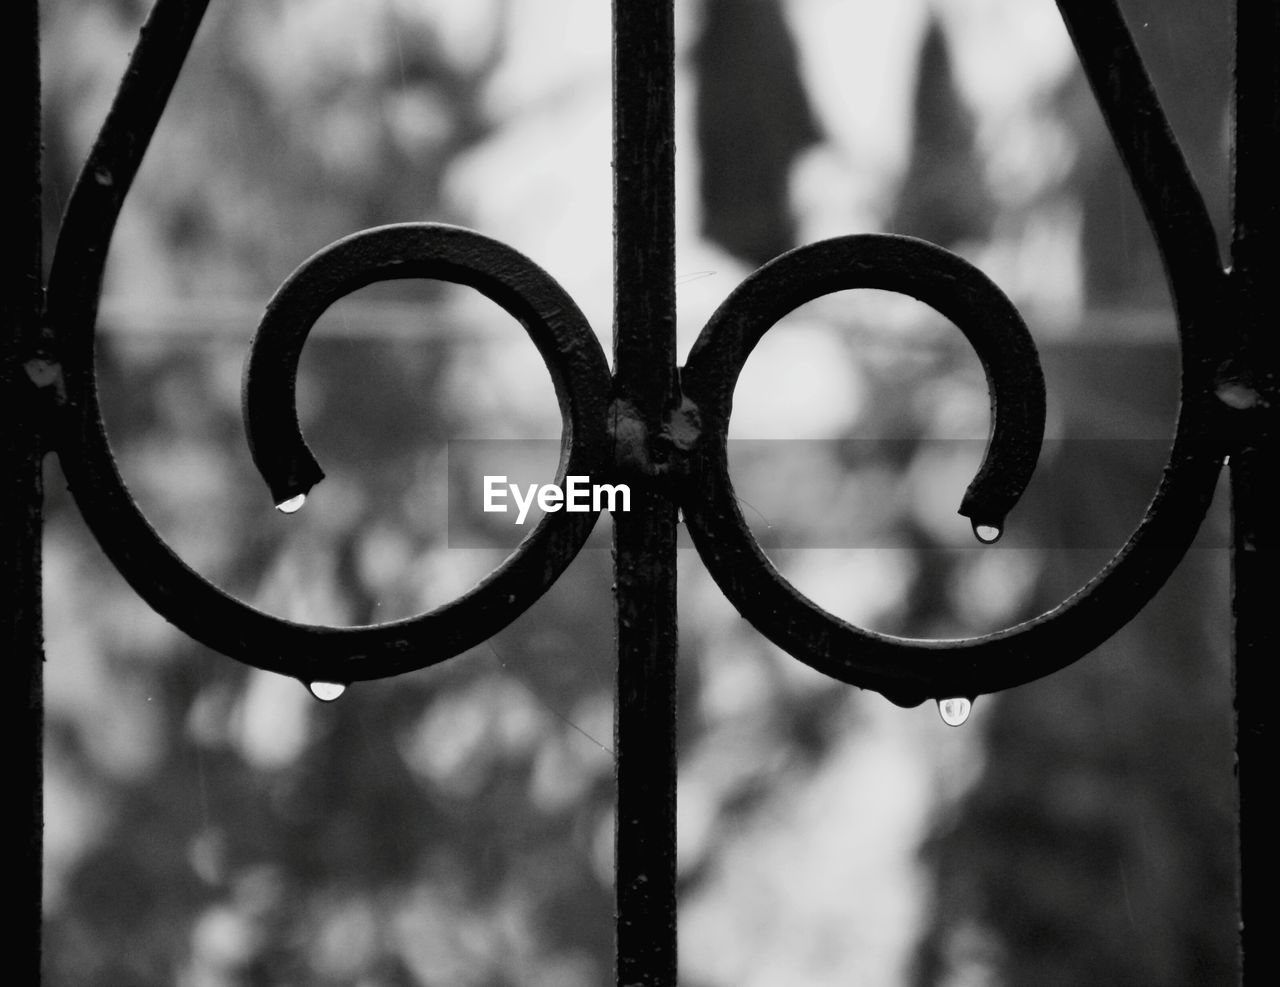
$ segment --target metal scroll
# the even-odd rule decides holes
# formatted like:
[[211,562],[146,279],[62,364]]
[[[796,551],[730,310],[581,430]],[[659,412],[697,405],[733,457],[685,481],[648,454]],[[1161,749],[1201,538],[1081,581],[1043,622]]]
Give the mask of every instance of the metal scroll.
[[[868,632],[833,617],[789,587],[755,544],[736,505],[724,455],[734,384],[748,354],[772,324],[803,302],[842,289],[872,287],[915,296],[959,325],[985,366],[991,396],[992,428],[985,460],[959,508],[988,540],[999,532],[1032,474],[1043,433],[1045,392],[1034,344],[1014,306],[981,272],[945,249],[903,236],[852,235],[802,247],[773,260],[745,280],[710,319],[680,374],[680,392],[665,388],[663,413],[695,422],[683,443],[663,442],[664,420],[629,420],[637,401],[615,402],[626,368],[613,381],[595,336],[572,300],[544,270],[509,247],[465,229],[421,222],[364,230],[333,244],[302,264],[271,300],[252,345],[243,387],[246,428],[255,461],[277,503],[305,494],[323,475],[299,433],[293,392],[297,363],[311,325],[331,303],[366,284],[398,278],[430,278],[472,285],[522,322],[551,370],[565,423],[560,470],[614,479],[662,479],[662,493],[682,508],[707,568],[743,616],[794,656],[845,682],[879,691],[900,704],[997,691],[1044,676],[1086,654],[1129,620],[1174,569],[1206,511],[1227,448],[1219,440],[1219,319],[1227,288],[1209,221],[1115,4],[1063,0],[1062,13],[1157,237],[1169,273],[1183,352],[1182,401],[1174,443],[1161,485],[1139,526],[1102,572],[1061,606],[1024,624],[978,638],[944,641],[908,640]],[[547,589],[584,543],[595,515],[549,514],[504,564],[467,595],[436,610],[393,623],[356,628],[302,626],[261,613],[221,592],[181,563],[141,516],[115,467],[98,410],[93,362],[94,325],[102,272],[114,223],[206,6],[206,0],[160,0],[153,9],[113,106],[69,202],[49,279],[48,322],[56,347],[61,407],[57,448],[76,501],[98,540],[138,593],[169,620],[212,648],[259,667],[310,680],[352,681],[387,676],[438,662],[478,644],[514,619]],[[654,202],[648,228],[633,242],[620,230],[619,255],[652,255],[672,220],[664,202]],[[622,358],[633,326],[620,319],[617,346]],[[666,69],[655,59],[643,67],[652,78]],[[671,121],[655,118],[645,124],[669,132]],[[620,127],[617,142],[624,147],[632,135]]]
[[[1101,573],[1059,606],[1021,625],[966,640],[911,640],[874,633],[836,618],[796,591],[768,562],[738,511],[724,453],[735,385],[747,355],[774,323],[799,304],[837,290],[870,287],[911,295],[953,320],[973,346],[986,370],[993,418],[986,458],[959,508],[985,539],[997,536],[1033,472],[1044,429],[1045,387],[1034,344],[1015,307],[980,271],[941,247],[904,237],[855,234],[801,247],[767,263],[733,291],[705,326],[683,369],[676,366],[674,293],[674,51],[671,2],[614,0],[615,372],[578,307],[550,275],[513,249],[473,231],[425,222],[359,231],[307,259],[277,292],[262,320],[245,368],[244,411],[253,457],[277,504],[303,496],[323,475],[299,431],[293,393],[298,360],[311,326],[328,305],[363,285],[396,278],[440,279],[476,287],[522,323],[550,370],[564,419],[559,479],[573,472],[636,487],[632,511],[615,526],[618,648],[618,980],[630,984],[674,984],[675,517],[682,509],[703,563],[743,616],[794,657],[839,680],[878,691],[902,705],[995,692],[1050,674],[1083,656],[1128,622],[1166,580],[1198,531],[1226,456],[1235,450],[1240,388],[1274,397],[1274,373],[1260,386],[1236,334],[1222,331],[1224,315],[1259,324],[1262,307],[1222,269],[1209,219],[1114,0],[1059,0],[1058,6],[1159,245],[1175,302],[1182,355],[1181,405],[1167,466],[1144,518]],[[220,591],[184,565],[146,522],[116,469],[97,405],[93,344],[102,274],[115,222],[202,17],[208,0],[157,0],[66,210],[49,279],[45,341],[28,370],[57,403],[54,443],[79,509],[112,562],[152,607],[195,639],[240,661],[302,679],[340,683],[389,676],[442,661],[486,640],[528,608],[558,577],[581,548],[597,518],[592,514],[550,513],[500,567],[466,595],[436,610],[397,622],[353,628],[295,624],[256,610]],[[1244,10],[1274,36],[1275,7],[1242,0]],[[1275,128],[1275,92],[1250,119],[1256,132]]]

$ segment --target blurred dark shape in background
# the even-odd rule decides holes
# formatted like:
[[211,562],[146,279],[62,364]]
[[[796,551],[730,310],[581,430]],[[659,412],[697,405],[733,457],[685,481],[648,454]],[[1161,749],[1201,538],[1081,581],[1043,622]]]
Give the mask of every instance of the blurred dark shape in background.
[[903,178],[896,208],[886,228],[891,232],[919,237],[950,248],[965,240],[985,240],[989,234],[996,209],[986,189],[986,179],[976,149],[973,114],[956,89],[946,34],[936,16],[931,15],[924,35],[917,72],[914,99],[914,125],[908,166]]
[[696,126],[700,172],[699,192],[703,210],[702,234],[738,257],[757,266],[796,245],[794,220],[789,205],[789,186],[792,167],[798,154],[818,141],[820,134],[799,75],[796,50],[777,0],[703,0],[701,33],[693,55],[697,83]]

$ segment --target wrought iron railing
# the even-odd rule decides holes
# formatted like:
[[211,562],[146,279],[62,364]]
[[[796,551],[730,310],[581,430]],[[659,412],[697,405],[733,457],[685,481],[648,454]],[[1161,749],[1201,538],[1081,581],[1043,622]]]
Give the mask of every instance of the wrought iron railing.
[[[960,327],[984,364],[991,396],[992,428],[985,460],[959,506],[981,541],[994,540],[1034,470],[1043,432],[1046,396],[1035,347],[1015,308],[979,270],[940,247],[900,236],[850,235],[800,247],[752,273],[711,317],[683,367],[676,366],[674,278],[673,3],[619,0],[614,3],[615,371],[571,298],[537,265],[503,244],[466,229],[423,223],[364,229],[306,260],[272,298],[252,346],[244,382],[244,418],[255,461],[278,505],[295,508],[323,475],[299,432],[293,382],[309,329],[328,305],[361,286],[397,278],[430,278],[471,285],[521,321],[550,369],[565,423],[558,480],[575,473],[632,485],[631,510],[615,517],[617,669],[617,983],[675,984],[675,815],[676,521],[681,509],[699,554],[728,599],[767,637],[820,672],[909,706],[934,698],[948,720],[962,719],[972,698],[1043,677],[1077,660],[1126,624],[1160,587],[1192,541],[1229,456],[1232,482],[1241,871],[1243,970],[1260,983],[1274,963],[1253,929],[1268,871],[1258,861],[1276,814],[1263,790],[1273,696],[1262,669],[1275,655],[1276,442],[1280,132],[1280,6],[1272,0],[1238,0],[1232,258],[1224,271],[1206,211],[1114,0],[1059,0],[1060,11],[1163,254],[1182,347],[1181,403],[1175,439],[1160,486],[1140,524],[1099,575],[1056,608],[1014,628],[966,640],[907,640],[870,632],[835,618],[794,589],[768,562],[738,511],[727,468],[726,439],[736,378],[753,347],[778,319],[807,300],[842,289],[874,287],[920,298]],[[466,595],[436,610],[393,623],[355,628],[300,625],[258,611],[218,590],[183,564],[143,518],[116,469],[98,408],[93,349],[103,270],[115,222],[205,10],[207,0],[157,0],[65,213],[45,291],[41,288],[37,4],[32,0],[10,10],[5,64],[7,133],[14,135],[4,271],[5,565],[9,660],[18,670],[5,719],[19,786],[38,791],[40,727],[40,460],[55,450],[83,517],[115,566],[151,606],[198,641],[243,662],[299,678],[319,693],[445,661],[495,634],[533,603],[574,559],[596,520],[595,513],[549,513],[498,569]],[[39,902],[39,794],[20,870],[19,892]],[[10,932],[27,945],[38,943],[38,908]],[[19,980],[35,983],[38,949],[24,953]]]

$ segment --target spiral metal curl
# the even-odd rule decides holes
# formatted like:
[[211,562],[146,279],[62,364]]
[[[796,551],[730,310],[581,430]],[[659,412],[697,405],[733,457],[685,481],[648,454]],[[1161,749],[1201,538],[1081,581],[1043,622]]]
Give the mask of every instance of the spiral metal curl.
[[[97,401],[93,346],[95,319],[107,246],[121,207],[201,19],[207,0],[159,0],[150,14],[110,114],[80,176],[67,209],[49,280],[48,318],[61,363],[58,451],[72,493],[94,536],[134,589],[161,615],[207,646],[254,666],[311,681],[346,682],[390,676],[439,662],[477,645],[521,614],[553,583],[585,542],[597,516],[592,512],[548,514],[497,569],[465,595],[433,611],[398,621],[362,627],[331,627],[295,623],[262,612],[226,594],[184,564],[149,525],[128,492],[111,454]],[[606,428],[608,369],[602,349],[578,308],[548,273],[512,249],[471,231],[435,224],[407,224],[363,231],[329,246],[307,261],[284,283],[267,307],[246,371],[245,410],[253,455],[277,501],[305,492],[323,475],[299,434],[293,394],[297,362],[308,331],[325,308],[345,294],[378,280],[427,276],[472,285],[503,307],[525,327],[547,362],[565,419],[558,475],[602,473],[609,448]]]
[[[906,237],[852,235],[805,246],[778,257],[748,277],[710,318],[681,373],[686,413],[697,413],[701,431],[687,446],[673,491],[708,570],[740,613],[791,655],[837,679],[882,693],[899,704],[998,691],[1047,675],[1081,657],[1123,626],[1163,584],[1189,546],[1208,507],[1225,451],[1214,387],[1224,370],[1218,326],[1230,300],[1210,221],[1113,0],[1058,0],[1059,8],[1160,247],[1175,303],[1182,354],[1181,407],[1165,473],[1145,516],[1117,554],[1094,579],[1053,610],[1013,628],[964,640],[912,640],[875,633],[839,620],[796,591],[765,558],[737,509],[724,452],[735,382],[754,345],[779,318],[810,299],[847,288],[879,288],[915,296],[951,319],[972,343],[987,373],[993,424],[985,458],[959,509],[977,525],[1001,526],[1031,477],[1044,433],[1044,384],[1034,344],[1015,308],[976,268],[940,247]],[[550,512],[502,565],[471,591],[439,609],[400,621],[363,627],[305,626],[265,614],[224,593],[186,566],[147,523],[121,479],[107,441],[97,401],[92,344],[103,268],[115,222],[203,15],[208,0],[156,0],[105,124],[75,187],[58,240],[48,291],[49,328],[61,370],[58,454],[79,508],[107,555],[139,594],[164,617],[211,648],[258,667],[312,680],[343,682],[388,676],[439,662],[486,640],[526,609],[556,580],[586,541],[597,514]],[[573,472],[609,479],[624,474],[609,421],[611,381],[605,355],[577,305],[545,271],[509,247],[467,229],[417,222],[366,230],[334,243],[305,262],[281,287],[265,312],[245,370],[244,409],[252,456],[277,503],[307,492],[323,475],[298,429],[294,389],[298,359],[312,325],[329,304],[364,285],[396,278],[430,278],[470,284],[522,322],[550,369],[565,423],[558,480]]]

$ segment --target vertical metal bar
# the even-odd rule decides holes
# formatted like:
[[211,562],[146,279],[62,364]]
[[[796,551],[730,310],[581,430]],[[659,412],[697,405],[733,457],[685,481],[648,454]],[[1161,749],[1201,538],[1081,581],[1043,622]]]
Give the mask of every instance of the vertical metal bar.
[[1239,303],[1240,331],[1237,379],[1244,383],[1230,394],[1240,431],[1234,434],[1231,456],[1233,531],[1233,605],[1235,624],[1235,701],[1237,721],[1237,777],[1239,788],[1240,887],[1242,972],[1245,984],[1274,983],[1279,964],[1264,921],[1273,878],[1269,846],[1280,826],[1273,794],[1274,693],[1268,672],[1280,650],[1275,613],[1279,535],[1277,518],[1280,490],[1276,478],[1280,460],[1280,382],[1280,289],[1280,64],[1280,5],[1273,0],[1238,0],[1237,14],[1232,275]]
[[[616,513],[614,534],[618,676],[615,738],[617,759],[616,914],[617,984],[670,987],[676,983],[675,904],[675,729],[677,644],[675,507],[650,470],[627,474],[633,489],[631,511]],[[615,409],[629,421],[614,434],[636,440],[634,448],[617,450],[620,462],[652,464],[653,443],[667,414],[679,403],[675,351],[674,226],[674,33],[672,0],[615,0],[613,8],[615,271]]]
[[26,801],[19,817],[26,834],[10,858],[12,868],[6,880],[11,927],[6,932],[12,948],[6,961],[7,978],[16,983],[39,983],[42,825],[42,616],[40,591],[42,431],[37,390],[23,367],[35,350],[42,296],[41,269],[39,56],[36,0],[24,0],[6,11],[0,91],[4,91],[2,131],[9,136],[11,172],[1,185],[5,199],[0,290],[0,409],[3,419],[0,429],[0,571],[3,575],[0,594],[5,615],[4,643],[0,649],[5,665],[0,744],[9,765],[10,790]]

